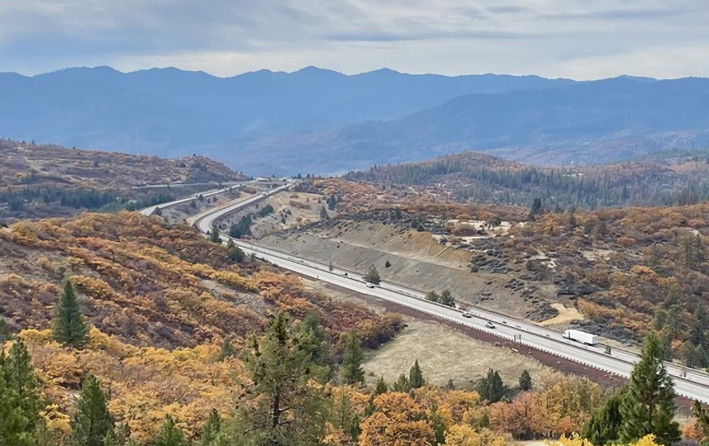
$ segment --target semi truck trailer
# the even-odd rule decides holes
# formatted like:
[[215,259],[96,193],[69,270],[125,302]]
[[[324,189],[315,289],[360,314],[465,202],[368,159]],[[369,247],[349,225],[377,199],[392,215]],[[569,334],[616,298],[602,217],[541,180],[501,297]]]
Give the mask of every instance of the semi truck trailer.
[[598,339],[596,335],[577,330],[566,330],[564,333],[564,338],[565,338],[589,345],[594,345],[598,343]]

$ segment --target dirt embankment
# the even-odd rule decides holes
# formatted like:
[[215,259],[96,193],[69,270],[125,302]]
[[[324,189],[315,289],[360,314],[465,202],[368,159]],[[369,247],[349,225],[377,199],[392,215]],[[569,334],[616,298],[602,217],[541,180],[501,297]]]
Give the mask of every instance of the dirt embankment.
[[469,262],[473,252],[440,244],[430,233],[373,222],[342,220],[332,225],[300,231],[275,234],[262,238],[259,243],[304,257],[326,263],[332,262],[334,266],[357,271],[365,271],[374,264],[383,279],[425,291],[434,290],[440,292],[447,287],[459,301],[478,305],[523,318],[535,306],[524,300],[524,291],[508,286],[513,277],[510,273],[470,273]]
[[288,191],[275,194],[265,199],[218,219],[218,224],[221,230],[227,231],[232,224],[238,223],[244,217],[250,214],[252,221],[250,227],[251,237],[260,238],[278,232],[295,228],[300,228],[311,223],[317,222],[325,218],[326,213],[328,218],[334,216],[335,212],[328,210],[326,201],[323,195],[300,192],[293,192]]

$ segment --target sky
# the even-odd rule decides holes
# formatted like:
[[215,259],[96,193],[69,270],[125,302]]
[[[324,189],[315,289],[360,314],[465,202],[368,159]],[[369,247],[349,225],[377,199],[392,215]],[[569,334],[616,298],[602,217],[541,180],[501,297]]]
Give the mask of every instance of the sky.
[[68,67],[108,65],[123,71],[172,66],[187,70],[200,70],[223,77],[261,69],[292,71],[312,65],[352,74],[386,67],[408,73],[472,74],[487,73],[529,74],[578,79],[600,79],[624,74],[665,78],[709,75],[709,0],[241,0],[0,0],[0,70],[30,75]]

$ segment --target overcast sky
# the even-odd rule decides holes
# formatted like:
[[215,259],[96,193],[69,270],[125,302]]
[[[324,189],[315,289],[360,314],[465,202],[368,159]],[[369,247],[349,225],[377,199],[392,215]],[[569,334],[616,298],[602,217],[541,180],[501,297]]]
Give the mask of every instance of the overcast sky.
[[404,72],[454,74],[483,73],[537,74],[550,77],[589,79],[628,74],[658,77],[709,76],[709,0],[264,0],[0,0],[0,70],[32,74],[73,66],[109,65],[124,71],[169,66],[227,76],[263,68],[292,71],[311,64],[352,74],[387,67]]

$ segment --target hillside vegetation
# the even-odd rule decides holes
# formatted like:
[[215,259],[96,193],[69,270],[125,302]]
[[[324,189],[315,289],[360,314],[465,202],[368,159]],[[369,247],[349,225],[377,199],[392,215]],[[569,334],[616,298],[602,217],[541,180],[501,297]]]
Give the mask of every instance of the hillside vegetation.
[[385,338],[396,321],[380,319],[373,313],[352,305],[336,305],[327,297],[305,292],[295,277],[270,270],[267,266],[256,263],[234,264],[223,247],[207,241],[197,232],[184,226],[166,227],[156,218],[144,217],[136,213],[123,212],[116,214],[88,214],[68,219],[54,219],[16,223],[0,231],[0,313],[18,328],[46,329],[52,317],[52,309],[65,276],[80,292],[88,315],[96,328],[127,343],[144,346],[191,347],[218,338],[233,336],[240,338],[263,329],[271,312],[283,308],[299,318],[310,312],[320,313],[326,326],[340,332],[344,327],[360,326],[362,338],[377,346],[379,337]]
[[441,184],[425,187],[353,182],[341,179],[313,179],[302,182],[300,189],[320,193],[325,197],[335,197],[337,217],[268,237],[263,241],[276,247],[362,271],[374,263],[384,278],[426,291],[450,288],[462,304],[474,304],[538,321],[551,319],[560,312],[551,305],[561,304],[579,311],[581,316],[565,320],[560,329],[571,323],[591,332],[626,343],[636,343],[654,328],[662,333],[668,354],[695,367],[709,367],[709,319],[706,315],[709,285],[706,248],[709,231],[709,203],[705,202],[684,206],[607,208],[596,210],[552,209],[542,200],[538,209],[455,201]]
[[[245,176],[205,157],[196,155],[178,159],[165,159],[156,157],[63,148],[55,145],[44,145],[0,139],[0,220],[13,220],[19,218],[38,218],[50,216],[71,215],[84,210],[139,208],[174,199],[180,196],[209,186],[205,183],[213,184],[246,180]],[[133,188],[137,186],[176,184],[201,184],[190,188]]]
[[530,205],[535,198],[539,198],[549,207],[559,207],[580,206],[588,208],[615,206],[635,206],[689,204],[709,200],[709,154],[705,152],[675,156],[670,153],[663,159],[657,159],[653,162],[639,162],[571,168],[541,168],[510,161],[475,152],[464,152],[427,161],[377,167],[364,171],[349,173],[346,178],[358,181],[366,181],[398,187],[403,186],[424,186],[459,201],[491,202],[501,204]]

